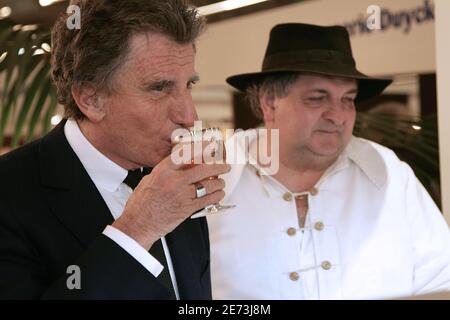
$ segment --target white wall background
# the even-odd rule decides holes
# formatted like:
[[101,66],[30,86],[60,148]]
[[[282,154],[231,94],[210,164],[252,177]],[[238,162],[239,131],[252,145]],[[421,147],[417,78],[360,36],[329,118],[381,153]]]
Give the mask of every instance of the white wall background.
[[[200,86],[225,86],[225,78],[229,75],[260,70],[263,57],[267,43],[270,29],[278,23],[293,22],[300,22],[324,25],[342,24],[355,20],[359,15],[366,14],[367,7],[374,4],[392,11],[407,10],[423,5],[424,0],[314,0],[282,7],[212,24],[199,41],[198,50],[197,68],[201,77]],[[384,32],[377,31],[369,35],[357,35],[352,37],[352,43],[354,54],[360,70],[373,75],[385,75],[413,73],[435,72],[435,39],[434,24],[431,20],[420,25],[414,24],[410,32],[406,34],[401,30],[390,29]]]

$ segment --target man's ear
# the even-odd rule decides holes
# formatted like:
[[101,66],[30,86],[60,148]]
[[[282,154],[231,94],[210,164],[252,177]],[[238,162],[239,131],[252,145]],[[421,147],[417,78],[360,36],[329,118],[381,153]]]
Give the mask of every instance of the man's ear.
[[265,123],[273,122],[275,118],[275,98],[273,94],[269,94],[266,92],[261,92],[259,95],[259,99],[261,110],[263,114],[263,118]]
[[73,85],[71,89],[72,95],[81,112],[83,113],[86,118],[95,123],[102,121],[106,114],[104,105],[103,100],[98,94],[97,90],[92,86],[87,85],[81,86]]

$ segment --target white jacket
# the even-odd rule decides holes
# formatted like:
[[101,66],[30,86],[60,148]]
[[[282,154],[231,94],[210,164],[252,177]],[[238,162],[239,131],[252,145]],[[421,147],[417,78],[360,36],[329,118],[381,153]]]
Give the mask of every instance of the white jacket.
[[[257,174],[258,168],[249,164],[234,165],[231,172],[223,177],[227,183],[224,204],[236,204],[235,208],[208,217],[211,247],[213,299],[381,299],[414,295],[438,291],[450,291],[450,235],[449,228],[435,204],[413,173],[409,166],[399,160],[391,150],[372,142],[353,137],[346,149],[337,161],[322,177],[308,196],[309,206],[306,225],[303,230],[299,228],[295,201],[288,196],[289,190],[273,179]],[[231,158],[244,151],[242,140],[245,133],[238,133],[229,141],[226,152]],[[235,142],[239,148],[233,151]]]

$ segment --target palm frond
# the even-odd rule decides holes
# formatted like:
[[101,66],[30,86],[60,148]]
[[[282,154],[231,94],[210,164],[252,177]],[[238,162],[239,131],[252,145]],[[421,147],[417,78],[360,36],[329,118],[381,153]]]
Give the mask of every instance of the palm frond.
[[440,205],[439,148],[437,126],[437,115],[428,116],[423,118],[410,116],[401,116],[389,114],[379,114],[364,112],[358,114],[355,125],[354,134],[360,137],[375,141],[394,150],[399,158],[409,164],[419,179],[427,189],[437,204]]
[[3,84],[0,88],[0,148],[4,143],[4,138],[8,128],[14,128],[9,133],[12,137],[11,147],[15,147],[25,140],[29,141],[38,134],[37,130],[46,127],[36,125],[41,121],[45,121],[46,111],[53,108],[52,99],[49,95],[56,93],[52,86],[50,71],[50,54],[42,49],[42,43],[50,43],[50,29],[40,28],[36,26],[20,26],[7,19],[2,19],[0,23],[0,67],[0,78]]

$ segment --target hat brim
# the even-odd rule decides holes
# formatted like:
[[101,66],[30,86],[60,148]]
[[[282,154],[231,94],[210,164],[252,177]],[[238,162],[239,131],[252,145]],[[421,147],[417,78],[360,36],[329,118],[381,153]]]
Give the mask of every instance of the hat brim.
[[272,75],[298,72],[301,73],[308,73],[334,77],[346,78],[358,80],[358,95],[356,99],[357,103],[364,101],[379,95],[393,82],[389,79],[383,79],[373,78],[363,74],[356,70],[348,73],[337,73],[322,71],[302,69],[303,70],[294,70],[290,69],[288,70],[277,70],[253,73],[248,73],[231,76],[226,79],[227,83],[239,90],[245,92],[250,85],[259,83],[268,76]]

